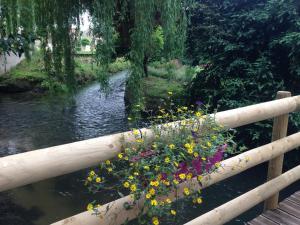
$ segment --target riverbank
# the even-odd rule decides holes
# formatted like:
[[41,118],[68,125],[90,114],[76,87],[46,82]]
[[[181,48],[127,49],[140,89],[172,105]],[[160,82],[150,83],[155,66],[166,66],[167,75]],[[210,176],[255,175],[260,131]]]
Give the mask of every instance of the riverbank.
[[[169,103],[171,98],[172,102],[177,105],[185,105],[189,104],[190,100],[189,93],[189,87],[195,75],[196,69],[182,64],[177,60],[172,60],[172,61],[163,63],[161,62],[155,62],[151,63],[148,67],[148,76],[141,79],[141,83],[144,102],[144,111],[157,111],[160,106],[163,107],[164,103]],[[126,90],[125,98],[127,105],[131,105],[130,97],[133,93],[130,92],[130,90]]]
[[[43,69],[43,61],[42,57],[39,53],[35,53],[30,60],[24,60],[15,67],[8,72],[4,74],[0,75],[0,92],[4,93],[8,93],[27,92],[29,91],[37,93],[43,93],[48,91],[57,92],[64,92],[68,90],[65,84],[57,80],[50,77]],[[79,86],[86,84],[97,79],[97,69],[96,65],[91,57],[75,57],[75,74],[76,84]],[[109,65],[109,73],[116,73],[125,70],[129,68],[129,62],[122,58],[118,58],[116,61]]]

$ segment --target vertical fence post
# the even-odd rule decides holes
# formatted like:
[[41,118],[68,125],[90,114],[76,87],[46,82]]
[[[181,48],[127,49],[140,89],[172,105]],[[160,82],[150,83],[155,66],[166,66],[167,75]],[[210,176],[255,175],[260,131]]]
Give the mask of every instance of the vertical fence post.
[[[288,124],[288,120],[289,114],[285,114],[274,118],[273,125],[272,137],[272,141],[275,141],[284,137],[286,137],[287,133]],[[267,179],[268,181],[273,179],[282,174],[283,163],[284,155],[281,155],[269,161],[268,170],[268,174]],[[267,199],[264,203],[264,208],[265,212],[267,210],[274,209],[278,207],[278,203],[279,193],[276,193],[276,194]],[[276,99],[280,99],[284,98],[289,97],[291,96],[291,92],[283,91],[278,91],[277,94]]]

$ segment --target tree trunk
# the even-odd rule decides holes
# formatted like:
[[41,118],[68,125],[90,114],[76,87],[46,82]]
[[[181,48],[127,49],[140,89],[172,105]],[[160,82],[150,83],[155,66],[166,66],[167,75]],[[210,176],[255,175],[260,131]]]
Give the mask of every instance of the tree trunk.
[[145,77],[148,77],[148,70],[147,66],[148,62],[148,56],[145,56],[143,62],[143,66]]

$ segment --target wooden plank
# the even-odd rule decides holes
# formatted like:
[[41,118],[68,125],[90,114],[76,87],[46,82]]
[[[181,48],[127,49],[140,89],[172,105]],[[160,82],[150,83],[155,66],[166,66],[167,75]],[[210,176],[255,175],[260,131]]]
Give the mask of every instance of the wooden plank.
[[250,225],[279,225],[279,223],[277,223],[273,221],[272,221],[265,217],[261,215],[251,221],[247,223]]
[[271,220],[280,224],[289,225],[299,225],[300,223],[300,219],[289,214],[279,209],[275,209],[277,210],[272,210],[266,211],[263,215],[267,218]]
[[279,204],[279,209],[292,215],[300,219],[300,205],[297,204],[287,200],[284,201]]
[[297,193],[292,194],[299,199],[300,199],[300,192],[295,192]]
[[293,201],[295,203],[300,205],[300,199],[299,199],[293,195],[288,198],[290,200],[288,201]]
[[[282,115],[274,118],[272,136],[272,142],[280,139],[284,137],[286,137],[287,133],[289,113]],[[267,181],[269,181],[281,175],[283,166],[284,154],[270,160],[268,166],[268,172]],[[264,204],[264,211],[266,211],[271,209],[275,209],[278,207],[279,191],[265,201]],[[282,91],[278,91],[277,94],[276,99],[280,99],[289,97],[291,96],[291,92]]]

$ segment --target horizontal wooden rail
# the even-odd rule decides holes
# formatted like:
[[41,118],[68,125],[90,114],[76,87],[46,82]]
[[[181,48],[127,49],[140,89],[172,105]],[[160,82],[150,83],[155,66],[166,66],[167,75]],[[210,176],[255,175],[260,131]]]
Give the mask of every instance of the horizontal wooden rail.
[[[87,140],[48,148],[28,152],[0,158],[0,191],[4,191],[10,189],[50,178],[74,172],[89,167],[94,166],[103,161],[115,157],[120,151],[120,139],[124,134],[126,141],[132,141],[133,138],[130,132],[126,132]],[[300,96],[293,97],[267,102],[222,112],[216,113],[215,117],[218,122],[228,128],[232,128],[264,120],[295,111],[299,111],[300,107]],[[151,132],[147,129],[142,130],[151,138]]]
[[[300,146],[300,132],[287,137],[259,147],[223,161],[221,163],[222,166],[217,171],[203,176],[202,185],[201,187],[196,180],[192,179],[191,181],[180,184],[178,194],[176,197],[174,193],[167,197],[173,199],[180,196],[184,187],[189,186],[192,192],[202,189],[240,173],[257,165],[283,154]],[[91,214],[91,212],[84,212],[52,224],[55,225],[105,225],[110,224],[119,225],[123,224],[127,220],[131,220],[137,217],[143,207],[144,201],[142,198],[135,207],[129,210],[124,208],[124,202],[132,202],[132,198],[129,196],[124,197],[109,203],[99,208],[99,211],[106,215],[101,218]],[[110,208],[108,212],[106,208]]]
[[186,225],[222,225],[250,209],[286,187],[300,179],[300,165],[283,174],[252,190],[224,204],[207,213],[185,224]]

